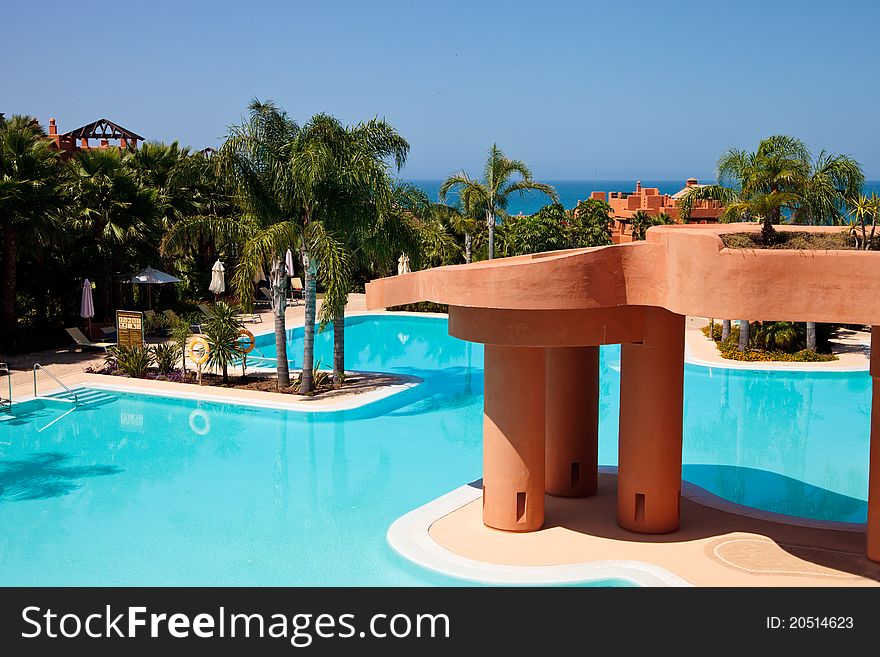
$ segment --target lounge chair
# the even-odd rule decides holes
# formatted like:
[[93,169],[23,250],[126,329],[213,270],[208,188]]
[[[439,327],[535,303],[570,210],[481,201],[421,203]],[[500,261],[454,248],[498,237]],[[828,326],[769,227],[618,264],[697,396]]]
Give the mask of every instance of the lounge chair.
[[73,327],[75,328],[65,328],[66,331],[75,342],[69,347],[69,351],[73,351],[78,347],[84,350],[88,348],[100,349],[106,352],[108,348],[115,346],[117,342],[92,342],[86,335],[82,333],[80,329]]
[[[184,321],[171,309],[166,309],[163,313],[169,321],[171,325]],[[194,333],[202,333],[202,327],[200,323],[190,323],[190,330]]]
[[197,306],[202,313],[208,318],[211,318],[213,315],[210,308],[207,304],[197,304]]
[[263,296],[265,300],[264,302],[269,304],[270,308],[274,303],[274,299],[272,294],[269,289],[264,287],[259,287],[259,291]]
[[236,319],[240,322],[262,323],[262,316],[255,312],[243,312],[237,314]]
[[298,305],[299,301],[304,299],[304,287],[300,277],[293,277],[291,280],[291,284],[290,299],[293,303],[293,305]]

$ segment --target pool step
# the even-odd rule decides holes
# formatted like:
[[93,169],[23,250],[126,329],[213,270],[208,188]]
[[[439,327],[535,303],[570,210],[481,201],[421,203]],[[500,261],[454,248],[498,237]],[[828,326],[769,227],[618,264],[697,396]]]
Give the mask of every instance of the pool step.
[[79,406],[86,405],[98,405],[114,401],[116,397],[104,391],[95,389],[78,389],[74,391],[76,397],[71,393],[66,391],[62,391],[48,395],[47,397],[69,402],[77,402]]

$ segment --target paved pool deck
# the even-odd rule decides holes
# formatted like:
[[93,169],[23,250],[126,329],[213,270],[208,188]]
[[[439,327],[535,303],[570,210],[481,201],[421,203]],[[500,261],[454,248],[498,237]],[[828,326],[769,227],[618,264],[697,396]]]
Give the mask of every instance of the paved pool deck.
[[431,502],[415,512],[402,541],[392,528],[388,540],[407,557],[436,570],[461,577],[534,584],[558,581],[554,572],[564,572],[570,581],[580,569],[584,577],[595,577],[590,568],[603,577],[609,575],[608,566],[631,571],[626,577],[644,584],[756,587],[765,586],[880,586],[880,565],[865,558],[865,536],[863,526],[814,522],[809,527],[780,521],[778,516],[745,509],[719,499],[694,486],[685,484],[681,504],[681,530],[665,535],[634,534],[618,527],[616,501],[616,473],[606,468],[600,475],[598,495],[581,499],[546,496],[546,522],[541,530],[525,533],[499,531],[483,526],[479,486],[468,486],[447,499],[453,510]]

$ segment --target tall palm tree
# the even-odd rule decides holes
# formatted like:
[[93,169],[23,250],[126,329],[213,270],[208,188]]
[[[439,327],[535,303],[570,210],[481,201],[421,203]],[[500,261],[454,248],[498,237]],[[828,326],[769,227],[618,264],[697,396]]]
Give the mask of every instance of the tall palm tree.
[[273,102],[253,100],[250,105],[247,120],[232,127],[216,158],[219,171],[229,182],[241,212],[238,216],[196,216],[176,224],[163,239],[163,251],[175,252],[195,238],[206,237],[217,243],[233,243],[239,246],[239,260],[231,280],[243,306],[250,308],[253,303],[253,281],[256,273],[268,265],[273,301],[277,378],[279,387],[291,386],[287,346],[286,317],[287,272],[284,266],[284,255],[287,249],[299,251],[304,264],[305,312],[303,362],[299,392],[310,395],[314,388],[314,344],[316,309],[316,280],[322,266],[330,283],[324,303],[337,304],[339,299],[338,272],[347,266],[344,252],[321,218],[334,155],[321,135],[323,122],[314,120],[302,128]]
[[[795,211],[800,204],[803,190],[810,173],[810,154],[803,142],[795,138],[783,135],[774,135],[761,141],[754,152],[731,148],[720,157],[716,165],[718,184],[692,187],[679,202],[680,215],[686,223],[697,200],[719,200],[725,205],[720,220],[724,222],[747,221],[757,218],[762,221],[762,240],[768,245],[775,235],[774,224],[779,224],[785,211]],[[747,350],[749,342],[749,320],[740,320],[739,351]],[[725,323],[724,332],[730,332]]]
[[16,115],[0,122],[0,235],[2,239],[2,284],[0,288],[0,349],[11,352],[15,350],[17,273],[18,257],[22,241],[46,241],[52,233],[57,214],[63,203],[60,184],[62,177],[56,151],[52,150],[44,132],[37,120],[32,117]]
[[324,268],[325,283],[337,293],[333,299],[325,297],[321,312],[321,323],[332,322],[334,330],[333,384],[337,387],[342,385],[344,374],[344,310],[352,283],[352,266],[368,268],[375,264],[389,266],[401,252],[417,259],[418,241],[414,226],[407,218],[406,206],[400,203],[413,195],[391,181],[390,169],[403,167],[410,145],[385,121],[375,119],[352,126],[344,126],[331,116],[319,115],[312,119],[316,137],[332,155],[321,186],[322,214],[325,225],[344,252],[346,266],[340,266],[334,271]]
[[482,180],[473,179],[464,171],[453,174],[442,183],[439,191],[440,201],[445,202],[449,192],[457,192],[463,208],[482,208],[488,230],[488,259],[494,259],[494,246],[495,230],[497,219],[503,217],[509,204],[510,198],[514,193],[522,194],[527,191],[538,191],[548,196],[554,202],[558,202],[558,196],[552,186],[534,180],[531,171],[523,161],[508,159],[495,143],[489,150]]
[[[799,203],[793,214],[794,221],[811,225],[838,225],[843,221],[847,200],[858,196],[864,181],[864,175],[860,164],[850,156],[839,154],[831,154],[823,150],[811,165],[809,173],[803,181]],[[816,326],[815,322],[806,322],[806,348],[813,351],[817,349]]]

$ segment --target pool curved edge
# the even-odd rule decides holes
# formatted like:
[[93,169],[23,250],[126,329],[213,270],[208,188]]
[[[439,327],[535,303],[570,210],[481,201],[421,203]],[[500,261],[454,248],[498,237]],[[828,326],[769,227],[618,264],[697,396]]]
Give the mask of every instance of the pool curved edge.
[[[417,565],[451,577],[488,584],[540,586],[567,585],[610,579],[623,579],[639,586],[695,586],[670,570],[648,562],[632,560],[600,560],[557,565],[508,565],[479,561],[456,554],[436,542],[430,534],[431,525],[445,516],[481,498],[482,489],[470,484],[466,484],[407,513],[392,523],[386,534],[387,543],[399,554]],[[866,524],[813,519],[776,513],[744,506],[727,500],[683,479],[681,496],[705,506],[732,514],[779,523],[812,528],[841,531],[856,531],[864,528]],[[617,466],[600,466],[598,471],[608,474],[617,474]]]
[[455,554],[434,541],[429,532],[431,525],[444,516],[480,498],[482,490],[466,484],[407,513],[393,522],[386,534],[387,542],[398,554],[417,565],[453,578],[493,585],[553,586],[595,582],[612,579],[621,579],[643,587],[672,586],[685,587],[694,585],[672,572],[651,563],[629,560],[601,560],[560,565],[525,566],[496,564],[474,560]]

